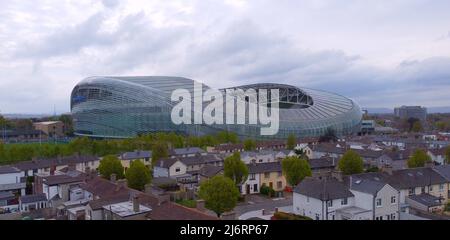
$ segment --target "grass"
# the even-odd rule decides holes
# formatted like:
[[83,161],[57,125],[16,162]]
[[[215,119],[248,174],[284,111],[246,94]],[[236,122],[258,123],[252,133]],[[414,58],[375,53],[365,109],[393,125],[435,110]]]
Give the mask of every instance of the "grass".
[[177,200],[176,203],[184,206],[190,208],[196,208],[197,206],[197,202],[194,200]]

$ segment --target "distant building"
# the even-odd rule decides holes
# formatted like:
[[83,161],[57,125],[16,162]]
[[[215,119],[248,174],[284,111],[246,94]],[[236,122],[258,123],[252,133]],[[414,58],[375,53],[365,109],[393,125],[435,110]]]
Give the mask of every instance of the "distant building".
[[403,119],[415,118],[420,120],[422,121],[426,121],[427,115],[427,110],[425,107],[417,106],[404,106],[396,108],[394,110],[395,117],[396,116]]
[[375,128],[376,124],[374,120],[362,120],[361,126],[360,135],[369,135],[374,133],[375,132]]
[[42,122],[34,123],[33,125],[36,130],[40,130],[50,137],[60,137],[64,135],[64,124],[60,121],[50,121],[48,122]]

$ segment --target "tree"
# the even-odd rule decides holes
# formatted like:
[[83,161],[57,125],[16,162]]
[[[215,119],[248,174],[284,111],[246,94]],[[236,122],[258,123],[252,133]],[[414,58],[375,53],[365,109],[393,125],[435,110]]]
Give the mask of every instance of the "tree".
[[419,132],[423,131],[423,129],[422,125],[420,121],[416,121],[415,123],[414,121],[411,131],[414,132]]
[[282,170],[289,185],[294,186],[295,186],[301,182],[304,178],[312,175],[311,169],[309,164],[307,160],[294,156],[290,157],[286,157],[282,162]]
[[247,151],[252,151],[256,149],[256,142],[254,140],[250,139],[246,139],[243,144],[244,144],[244,150]]
[[125,175],[127,180],[128,186],[129,187],[137,190],[142,191],[145,189],[145,185],[151,182],[151,174],[150,169],[146,166],[140,161],[134,161],[130,163],[130,168],[126,171]]
[[246,164],[241,160],[240,154],[241,153],[237,152],[232,155],[226,158],[224,162],[224,175],[234,181],[235,185],[239,185],[246,181],[248,176],[248,168]]
[[167,158],[169,154],[168,147],[166,143],[162,142],[157,142],[153,145],[152,150],[152,163],[154,164],[159,160],[163,158]]
[[226,131],[222,131],[217,134],[217,138],[220,143],[235,143],[239,142],[239,140],[238,136],[234,133]]
[[364,171],[364,164],[363,160],[359,155],[359,154],[352,150],[348,150],[343,156],[340,160],[338,164],[338,168],[346,175],[349,175],[361,173]]
[[290,134],[288,137],[287,142],[287,149],[290,150],[294,150],[297,144],[297,140],[295,135],[294,134]]
[[100,162],[99,168],[98,169],[101,176],[106,179],[110,179],[111,175],[112,174],[116,174],[117,178],[118,179],[122,179],[124,176],[124,169],[121,163],[121,161],[115,156],[113,155],[109,155],[104,157],[103,158]]
[[58,120],[62,122],[64,125],[64,133],[67,135],[73,135],[73,121],[71,116],[69,115],[64,114],[60,116]]
[[449,164],[450,164],[450,146],[448,146],[445,150],[445,155],[446,163]]
[[410,158],[407,163],[409,168],[415,168],[424,167],[426,163],[428,163],[432,161],[431,157],[423,150],[418,148]]
[[227,177],[221,176],[216,176],[211,179],[204,182],[200,185],[199,193],[199,197],[205,201],[205,207],[215,212],[219,218],[224,212],[233,210],[235,207],[239,198],[240,194],[233,181]]

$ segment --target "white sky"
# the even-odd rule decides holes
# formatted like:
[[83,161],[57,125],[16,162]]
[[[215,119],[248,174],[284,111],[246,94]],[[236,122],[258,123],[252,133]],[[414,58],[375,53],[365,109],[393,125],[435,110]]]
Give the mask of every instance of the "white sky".
[[23,1],[0,0],[0,82],[0,113],[52,113],[55,105],[57,112],[68,112],[70,92],[76,83],[87,77],[97,75],[157,75],[182,76],[195,79],[216,88],[256,82],[279,82],[331,91],[351,97],[364,107],[390,107],[406,104],[416,104],[428,106],[450,106],[450,1],[446,0],[297,0],[256,0],[252,1],[238,0],[215,1],[211,0],[130,1],[110,0],[45,0]]

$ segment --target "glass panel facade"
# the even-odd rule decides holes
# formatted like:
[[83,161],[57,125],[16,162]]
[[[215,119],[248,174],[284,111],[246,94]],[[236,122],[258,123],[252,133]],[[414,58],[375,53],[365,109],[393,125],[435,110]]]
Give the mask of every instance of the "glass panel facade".
[[[189,79],[176,77],[94,77],[83,80],[73,90],[71,96],[71,109],[73,116],[76,135],[104,138],[127,138],[141,134],[159,132],[173,132],[182,134],[195,135],[213,134],[225,130],[234,132],[244,138],[266,139],[287,138],[291,133],[299,137],[315,137],[323,135],[328,128],[333,128],[338,135],[344,135],[351,134],[359,128],[362,116],[359,106],[349,99],[332,93],[279,84],[259,84],[234,87],[245,90],[251,88],[256,89],[280,89],[280,126],[278,134],[273,136],[260,136],[261,125],[176,125],[172,123],[171,118],[172,107],[177,103],[171,101],[170,97],[173,90],[182,88],[190,91],[193,97],[194,81]],[[203,90],[205,91],[210,88],[203,85]]]

